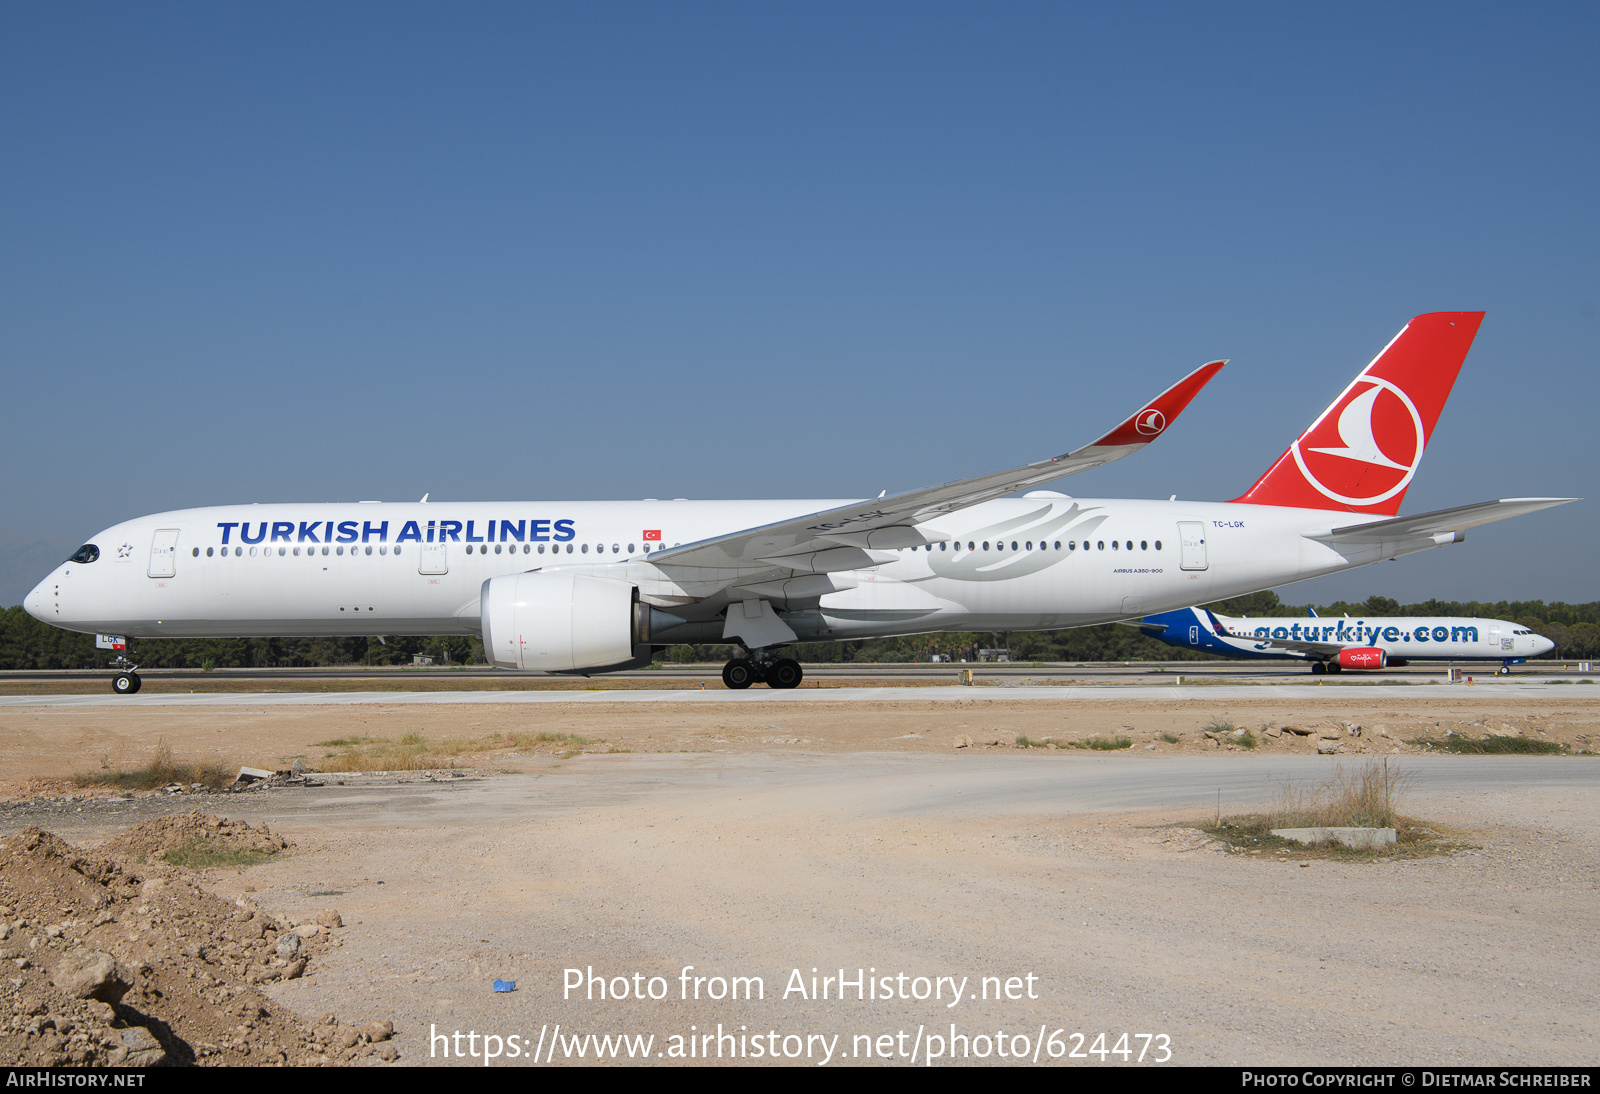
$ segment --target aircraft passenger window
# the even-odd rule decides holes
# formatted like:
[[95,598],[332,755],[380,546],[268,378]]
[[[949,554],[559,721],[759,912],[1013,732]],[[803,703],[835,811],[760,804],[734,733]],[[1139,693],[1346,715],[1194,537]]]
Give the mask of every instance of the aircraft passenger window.
[[967,548],[969,551],[974,549],[974,544],[971,540],[967,544]]
[[495,553],[498,554],[502,553],[502,545],[496,543],[495,549]]
[[193,557],[199,557],[199,550],[197,546],[192,552]]
[[1033,541],[1025,541],[1025,549],[1031,551],[1033,548]]
[[1054,541],[1054,550],[1059,552],[1062,548],[1062,544],[1061,541]]
[[341,546],[336,547],[335,552],[338,555],[342,556],[344,553],[344,548],[341,544]]
[[1155,549],[1158,551],[1162,550],[1162,542],[1158,540],[1155,543]]
[[234,547],[234,555],[237,557],[243,555],[243,547]]
[[582,553],[588,553],[589,549],[589,545],[586,543],[581,546]]
[[325,546],[322,550],[323,555],[324,554],[328,554],[328,550]]
[[1011,543],[1011,549],[1014,551],[1018,550],[1018,544],[1016,540]]
[[86,544],[81,547],[70,557],[68,561],[83,564],[91,563],[97,560],[99,556],[99,548],[93,544]]
[[208,558],[213,556],[213,548],[208,547],[206,553]]
[[1098,549],[1102,551],[1105,549],[1105,545],[1104,541],[1098,541]]
[[1148,550],[1148,541],[1140,541],[1140,550]]
[[566,553],[573,553],[574,549],[573,544],[569,543],[566,546]]
[[1119,542],[1114,540],[1111,545],[1113,550],[1119,550]]
[[982,546],[984,552],[989,550],[989,541],[983,541]]
[[612,544],[612,553],[620,553],[621,549],[618,544]]
[[386,555],[388,550],[387,546],[380,545],[379,550],[379,555]]
[[545,545],[541,543],[538,546],[538,553],[542,554],[545,553]]
[[948,545],[942,541],[939,545],[939,551],[945,551]]
[[373,548],[369,545],[365,547],[365,554],[370,556],[373,552]]
[[398,545],[396,545],[393,552],[395,556],[399,556],[401,553],[401,547]]
[[256,548],[251,546],[249,553],[252,558],[256,555]]
[[526,543],[522,545],[522,553],[526,554],[531,552],[531,545]]

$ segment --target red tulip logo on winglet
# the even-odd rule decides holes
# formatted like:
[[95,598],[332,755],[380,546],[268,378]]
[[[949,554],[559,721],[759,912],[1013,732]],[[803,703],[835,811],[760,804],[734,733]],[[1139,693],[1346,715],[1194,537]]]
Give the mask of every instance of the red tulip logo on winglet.
[[1135,425],[1138,432],[1143,435],[1152,437],[1158,435],[1165,429],[1166,419],[1160,410],[1147,408],[1136,417]]

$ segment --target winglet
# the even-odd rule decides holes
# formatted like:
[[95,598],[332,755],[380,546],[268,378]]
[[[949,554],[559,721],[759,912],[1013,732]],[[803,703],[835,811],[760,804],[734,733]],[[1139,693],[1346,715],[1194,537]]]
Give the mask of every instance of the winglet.
[[1203,365],[1167,389],[1112,431],[1088,447],[1112,447],[1147,444],[1159,437],[1176,419],[1189,403],[1227,362],[1222,359]]

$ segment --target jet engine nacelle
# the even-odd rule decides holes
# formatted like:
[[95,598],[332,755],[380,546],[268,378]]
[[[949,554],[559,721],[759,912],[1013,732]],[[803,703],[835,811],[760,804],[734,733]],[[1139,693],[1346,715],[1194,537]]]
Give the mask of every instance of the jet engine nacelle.
[[615,666],[634,659],[637,645],[650,643],[650,607],[639,602],[636,586],[624,581],[558,572],[531,572],[494,577],[484,582],[481,592],[481,625],[485,653],[496,667],[562,672]]
[[1362,648],[1347,648],[1340,651],[1337,663],[1341,669],[1356,670],[1375,670],[1385,668],[1388,662],[1386,653],[1383,649],[1375,647],[1366,647]]

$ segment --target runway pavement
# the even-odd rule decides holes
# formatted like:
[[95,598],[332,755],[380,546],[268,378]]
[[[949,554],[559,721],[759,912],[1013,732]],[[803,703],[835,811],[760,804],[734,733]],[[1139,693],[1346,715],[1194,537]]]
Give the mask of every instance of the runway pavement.
[[716,685],[705,689],[560,691],[156,693],[123,697],[112,693],[81,695],[0,696],[0,709],[28,707],[206,707],[326,705],[492,705],[625,703],[736,704],[838,702],[843,703],[878,702],[937,703],[1001,701],[1158,702],[1325,699],[1340,691],[1368,700],[1398,687],[1400,696],[1429,698],[1463,700],[1517,697],[1532,700],[1571,701],[1588,697],[1589,689],[1563,687],[1535,680],[1514,678],[1502,683],[1450,684],[1434,681],[1389,681],[1256,685],[1166,683],[1161,685],[1043,685],[872,687],[803,687],[789,691],[758,687],[735,692]]

